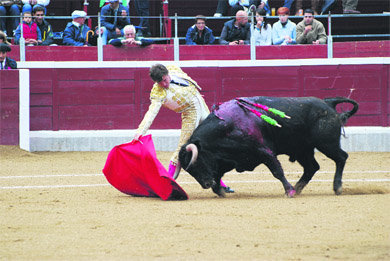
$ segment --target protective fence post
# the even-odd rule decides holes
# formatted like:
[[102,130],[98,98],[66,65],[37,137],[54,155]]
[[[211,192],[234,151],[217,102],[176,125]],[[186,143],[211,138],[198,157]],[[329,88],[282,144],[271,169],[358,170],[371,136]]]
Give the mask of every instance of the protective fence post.
[[329,59],[333,58],[333,40],[331,30],[331,13],[329,10],[328,19],[328,33],[327,50],[327,58]]
[[21,15],[20,19],[21,23],[20,21],[21,36],[19,40],[20,50],[20,61],[24,62],[25,60],[26,62],[25,56],[26,58],[25,53],[26,49],[25,48],[25,40],[23,32],[23,19]]
[[100,12],[98,14],[98,38],[97,42],[98,56],[98,62],[103,61],[103,47],[101,33],[102,35],[101,31],[101,27]]
[[179,61],[179,46],[178,29],[178,22],[177,13],[175,13],[175,29],[174,46],[174,61]]
[[251,60],[256,60],[256,49],[254,35],[254,14],[255,13],[251,12],[251,28],[250,33],[251,31],[250,44],[250,54]]

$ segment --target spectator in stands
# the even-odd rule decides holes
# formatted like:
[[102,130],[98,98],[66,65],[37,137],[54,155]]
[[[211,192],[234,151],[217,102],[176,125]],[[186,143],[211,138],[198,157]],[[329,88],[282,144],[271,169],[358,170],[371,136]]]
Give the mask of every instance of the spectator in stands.
[[39,5],[35,5],[33,9],[33,15],[35,23],[37,24],[41,32],[42,40],[41,46],[42,45],[46,46],[49,45],[54,45],[53,33],[51,25],[44,19],[45,15],[45,8]]
[[[149,74],[152,79],[155,83],[150,94],[150,99],[151,103],[148,110],[138,128],[134,137],[133,141],[139,141],[139,138],[146,133],[153,122],[159,111],[162,106],[181,114],[182,122],[182,128],[179,143],[177,148],[170,160],[168,172],[172,178],[174,176],[178,160],[178,156],[181,146],[185,144],[195,129],[209,114],[209,110],[202,96],[199,92],[200,89],[199,85],[177,66],[171,65],[166,67],[161,64],[156,64],[151,67]],[[230,193],[234,192],[221,181],[221,186],[225,188],[225,192]]]
[[311,9],[306,9],[304,12],[304,17],[302,21],[296,26],[296,40],[298,44],[325,44],[327,41],[327,36],[323,24],[314,18],[314,11]]
[[8,45],[4,43],[0,43],[0,70],[17,69],[17,63],[12,59],[8,57],[7,58],[7,53],[11,51],[11,47]]
[[110,39],[114,39],[120,37],[124,35],[123,30],[125,26],[130,24],[129,12],[128,8],[123,6],[118,0],[109,0],[110,4],[102,7],[101,12],[101,21],[103,32],[102,41],[105,46]]
[[345,14],[360,14],[360,11],[356,10],[358,4],[358,0],[342,0],[343,12]]
[[134,3],[136,14],[141,17],[139,26],[141,29],[136,33],[140,36],[149,37],[151,36],[149,21],[148,17],[150,16],[149,9],[149,0],[134,0]]
[[11,44],[7,41],[7,37],[5,33],[1,31],[0,32],[0,43],[4,43],[8,45],[9,45]]
[[289,9],[285,7],[282,7],[278,8],[277,13],[279,17],[279,21],[275,23],[274,23],[272,32],[273,36],[273,44],[276,45],[288,45],[295,44],[296,42],[296,24],[292,22],[288,19],[289,17]]
[[272,45],[272,28],[271,24],[268,23],[266,16],[266,11],[262,8],[258,8],[256,11],[256,23],[255,28],[253,32],[253,36],[255,40],[255,45],[258,46]]
[[[325,0],[323,1],[323,5],[321,8],[320,12],[321,14],[325,14],[333,5],[336,1],[337,0]],[[314,12],[314,15],[318,15],[320,0],[311,0],[311,8]],[[296,0],[296,6],[295,4],[296,10],[296,16],[303,15],[303,12],[301,15],[298,11],[303,9],[303,0]]]
[[134,26],[132,25],[126,25],[123,29],[124,33],[124,37],[120,37],[115,39],[111,39],[108,43],[114,46],[132,45],[145,46],[149,45],[153,43],[153,40],[142,38],[138,38],[136,35],[136,30]]
[[[0,30],[4,32],[7,36],[9,33],[13,33],[14,30],[18,27],[20,19],[20,8],[22,3],[21,0],[0,0]],[[12,32],[7,32],[7,28],[6,23],[7,17],[6,19],[7,14],[12,17],[8,18],[11,20],[11,26]]]
[[84,11],[76,10],[72,13],[72,17],[73,21],[68,23],[64,31],[63,38],[63,45],[78,46],[87,46],[89,45],[86,38],[87,34],[90,29],[85,23],[85,21],[88,17]]
[[187,30],[186,39],[186,44],[189,45],[196,45],[213,44],[215,40],[215,38],[211,29],[206,26],[206,18],[202,15],[197,15],[195,19],[195,24],[192,26]]
[[[262,8],[266,11],[267,15],[271,15],[271,9],[268,0],[219,0],[218,3],[216,12],[213,17],[219,17],[224,16],[228,14],[229,4],[232,3],[230,2],[235,3],[234,8],[232,7],[230,14],[230,15],[234,15],[238,10],[244,10],[252,5],[254,5],[256,9],[258,8]],[[285,0],[283,6],[288,8],[290,9],[292,4],[295,0]]]
[[23,4],[24,4],[22,9],[22,13],[24,13],[28,11],[31,12],[33,12],[33,8],[37,6],[41,6],[44,7],[44,12],[46,15],[46,6],[49,5],[50,1],[51,0],[22,0]]
[[28,12],[23,13],[23,23],[19,25],[15,32],[15,44],[19,44],[20,43],[20,39],[22,36],[21,27],[23,27],[23,37],[25,40],[25,44],[28,45],[37,45],[41,43],[42,43],[41,31],[40,30],[37,24],[33,21],[32,20],[32,16],[31,12],[27,11]]
[[222,30],[220,38],[220,44],[227,45],[240,45],[249,44],[251,35],[250,30],[250,25],[248,22],[248,16],[246,12],[241,10],[236,13],[236,18],[226,22]]

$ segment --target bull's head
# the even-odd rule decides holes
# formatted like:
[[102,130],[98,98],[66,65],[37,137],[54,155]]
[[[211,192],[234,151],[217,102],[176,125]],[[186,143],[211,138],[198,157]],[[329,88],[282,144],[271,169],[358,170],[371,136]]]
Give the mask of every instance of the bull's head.
[[207,189],[216,185],[215,179],[216,173],[216,162],[212,154],[202,149],[198,142],[197,144],[191,143],[192,144],[183,145],[179,153],[179,162],[182,168],[186,170],[189,174],[195,178],[202,187],[202,188]]

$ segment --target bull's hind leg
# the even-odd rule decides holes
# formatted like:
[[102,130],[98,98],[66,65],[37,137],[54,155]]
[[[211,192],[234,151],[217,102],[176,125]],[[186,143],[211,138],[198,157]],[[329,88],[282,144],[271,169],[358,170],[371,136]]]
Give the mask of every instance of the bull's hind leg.
[[342,192],[342,177],[345,164],[348,157],[347,153],[341,149],[339,141],[337,144],[333,143],[334,144],[327,144],[318,148],[319,152],[320,151],[335,162],[336,166],[336,170],[334,178],[333,187],[333,189],[336,195],[340,195]]
[[275,156],[267,154],[266,160],[264,162],[265,165],[269,168],[272,173],[274,177],[281,181],[285,190],[285,194],[290,198],[294,196],[296,192],[295,191],[293,187],[287,180],[285,177],[284,172],[279,161]]
[[314,175],[316,171],[318,171],[320,167],[314,157],[314,150],[310,150],[312,151],[309,151],[305,154],[297,158],[298,161],[304,169],[304,172],[302,176],[297,183],[296,182],[295,189],[297,194],[300,194],[303,189],[310,181]]

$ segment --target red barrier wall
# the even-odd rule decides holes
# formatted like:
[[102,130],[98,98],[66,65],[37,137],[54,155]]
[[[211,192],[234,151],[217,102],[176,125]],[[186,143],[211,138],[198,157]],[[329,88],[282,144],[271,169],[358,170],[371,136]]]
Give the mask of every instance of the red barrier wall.
[[[26,61],[97,61],[97,47],[48,46],[26,46]],[[173,60],[174,56],[174,49],[173,45],[152,45],[142,48],[136,46],[122,47],[104,46],[103,57],[104,61],[151,61],[156,60],[160,61]],[[180,45],[180,60],[250,60],[250,46],[223,46],[219,45],[195,46]],[[294,45],[290,46],[256,46],[256,59],[294,59],[317,58],[327,58],[327,45]],[[359,57],[390,57],[390,41],[372,41],[368,42],[348,42],[334,43],[333,58]],[[19,46],[13,46],[9,56],[16,60],[20,60]]]
[[[30,130],[95,130],[118,129],[136,129],[149,105],[149,93],[152,85],[147,68],[91,68],[87,69],[30,69]],[[316,66],[260,67],[191,67],[183,69],[199,83],[208,106],[240,96],[315,96],[321,98],[336,96],[349,96],[351,88],[355,89],[351,97],[359,102],[360,107],[358,113],[348,121],[348,126],[390,126],[390,65],[324,65]],[[1,101],[0,138],[1,144],[18,144],[18,71],[0,71],[0,95]],[[180,117],[173,112],[163,108],[153,124],[152,129],[180,128]],[[338,109],[349,109],[346,105]]]
[[14,145],[19,144],[19,70],[0,70],[0,145]]

